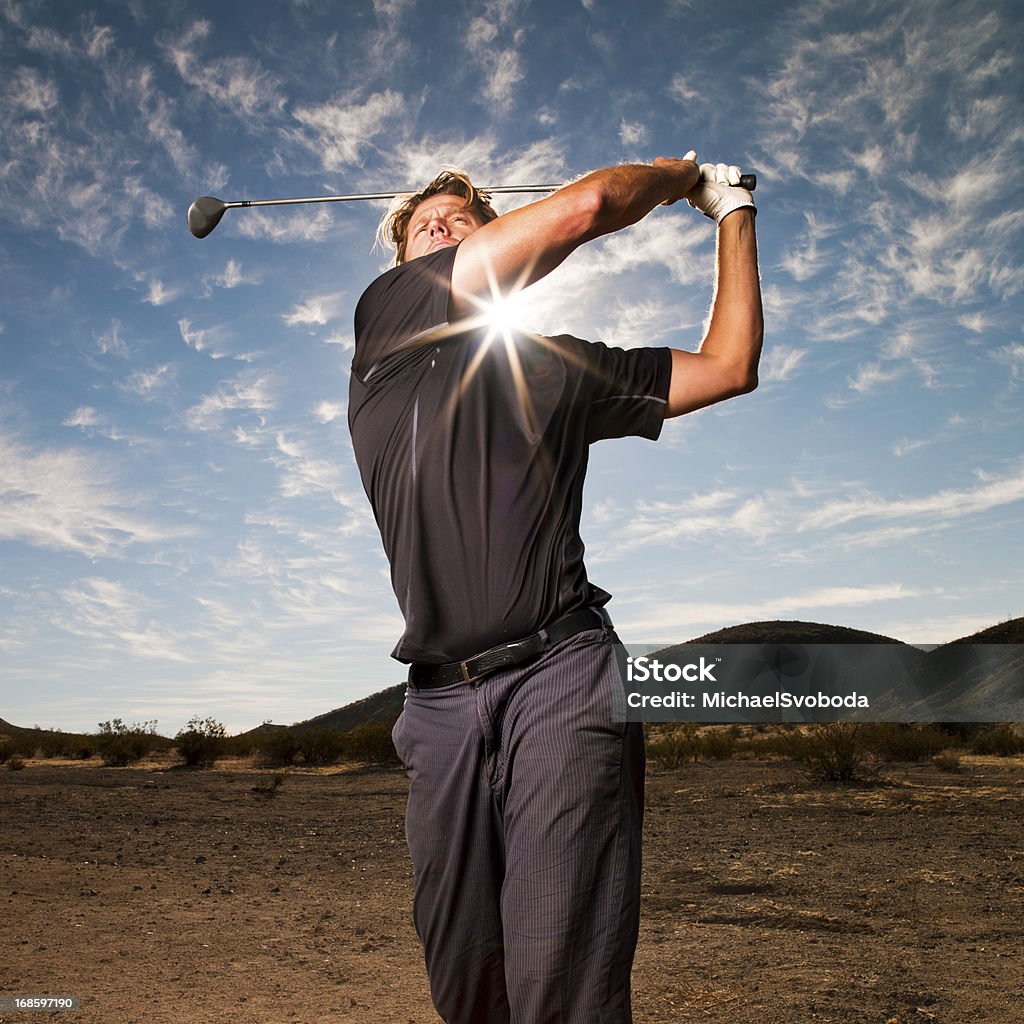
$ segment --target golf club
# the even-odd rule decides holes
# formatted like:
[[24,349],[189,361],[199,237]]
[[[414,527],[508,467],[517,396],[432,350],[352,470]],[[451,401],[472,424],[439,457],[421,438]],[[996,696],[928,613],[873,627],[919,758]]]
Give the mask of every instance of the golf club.
[[[211,196],[202,196],[196,199],[188,209],[187,218],[189,230],[196,238],[204,238],[215,229],[226,211],[233,208],[353,201],[390,200],[402,195],[412,194],[417,190],[408,190],[404,192],[368,193],[314,197],[259,200],[225,201]],[[562,184],[498,186],[481,186],[479,190],[495,194],[536,193],[551,192],[561,188]],[[756,189],[756,174],[741,175],[740,186],[751,192]]]

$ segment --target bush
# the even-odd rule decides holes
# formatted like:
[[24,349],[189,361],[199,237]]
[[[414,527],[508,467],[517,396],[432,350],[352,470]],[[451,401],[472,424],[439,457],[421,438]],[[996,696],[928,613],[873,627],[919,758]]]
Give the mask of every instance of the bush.
[[932,761],[935,766],[944,771],[957,772],[961,771],[960,756],[954,750],[946,750],[932,757]]
[[651,730],[647,744],[647,754],[665,769],[677,769],[692,760],[696,760],[700,746],[700,740],[697,735],[698,724],[688,722],[655,731]]
[[127,726],[120,718],[99,723],[99,732],[96,738],[96,745],[105,765],[119,767],[134,763],[146,756],[156,747],[160,740],[155,731],[156,720]]
[[879,723],[865,728],[865,743],[877,756],[886,761],[915,762],[923,761],[940,753],[949,746],[949,735],[934,726],[923,726],[901,723]]
[[269,765],[279,765],[284,766],[293,764],[301,749],[301,745],[295,730],[284,727],[269,730],[256,738],[256,745],[261,755],[263,762]]
[[176,736],[175,741],[178,753],[188,767],[211,767],[220,757],[224,756],[227,737],[225,727],[211,718],[202,720],[195,715]]
[[1013,756],[1024,752],[1024,737],[1019,734],[1013,726],[1005,724],[978,734],[972,742],[971,749],[973,753],[982,755]]
[[802,764],[811,777],[820,781],[831,782],[851,781],[859,776],[866,754],[861,725],[855,723],[834,722],[814,725],[805,730],[794,730],[781,734],[778,739],[779,749],[784,755]]
[[355,728],[344,735],[344,756],[349,760],[379,764],[400,764],[399,760],[392,741],[392,726],[385,723],[369,723]]
[[16,771],[24,769],[26,761],[19,755],[15,754],[9,757],[6,761],[6,768],[11,771]]
[[737,731],[731,727],[727,729],[714,729],[701,736],[698,741],[698,755],[711,760],[727,760],[735,755],[738,744]]
[[341,759],[345,745],[345,740],[340,730],[329,728],[314,728],[310,729],[295,730],[295,740],[298,746],[298,751],[307,765],[325,765],[334,763]]

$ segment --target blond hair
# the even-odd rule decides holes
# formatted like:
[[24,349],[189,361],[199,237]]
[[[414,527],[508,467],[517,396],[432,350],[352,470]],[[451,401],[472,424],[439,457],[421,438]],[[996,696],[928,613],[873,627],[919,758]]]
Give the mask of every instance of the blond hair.
[[494,220],[498,215],[491,205],[491,194],[474,186],[465,172],[454,168],[444,170],[430,183],[418,192],[398,196],[378,225],[377,239],[384,247],[395,247],[394,266],[405,262],[408,227],[413,214],[422,202],[437,195],[451,195],[464,199],[466,207],[479,218],[482,224]]

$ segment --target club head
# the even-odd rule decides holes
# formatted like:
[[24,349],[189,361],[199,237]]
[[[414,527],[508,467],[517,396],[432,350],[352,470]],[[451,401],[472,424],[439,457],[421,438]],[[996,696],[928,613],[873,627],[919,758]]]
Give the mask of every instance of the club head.
[[187,219],[190,232],[197,238],[204,238],[216,228],[228,206],[225,202],[217,198],[209,196],[201,196],[192,203],[188,210]]

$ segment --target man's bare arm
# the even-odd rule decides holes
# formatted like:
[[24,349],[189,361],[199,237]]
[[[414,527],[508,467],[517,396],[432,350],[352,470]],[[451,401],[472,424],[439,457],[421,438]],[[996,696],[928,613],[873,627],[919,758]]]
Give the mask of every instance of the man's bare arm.
[[716,285],[708,330],[697,353],[673,350],[672,372],[666,417],[678,416],[755,389],[758,381],[757,372],[763,337],[763,318],[753,210],[739,209],[724,218],[718,227]]
[[571,252],[586,242],[634,224],[657,206],[683,199],[700,178],[695,161],[660,158],[652,165],[623,165],[592,172],[546,198],[503,215],[480,228],[460,243],[454,266],[450,314],[454,317],[472,315],[477,309],[473,301],[530,285],[555,269]]

